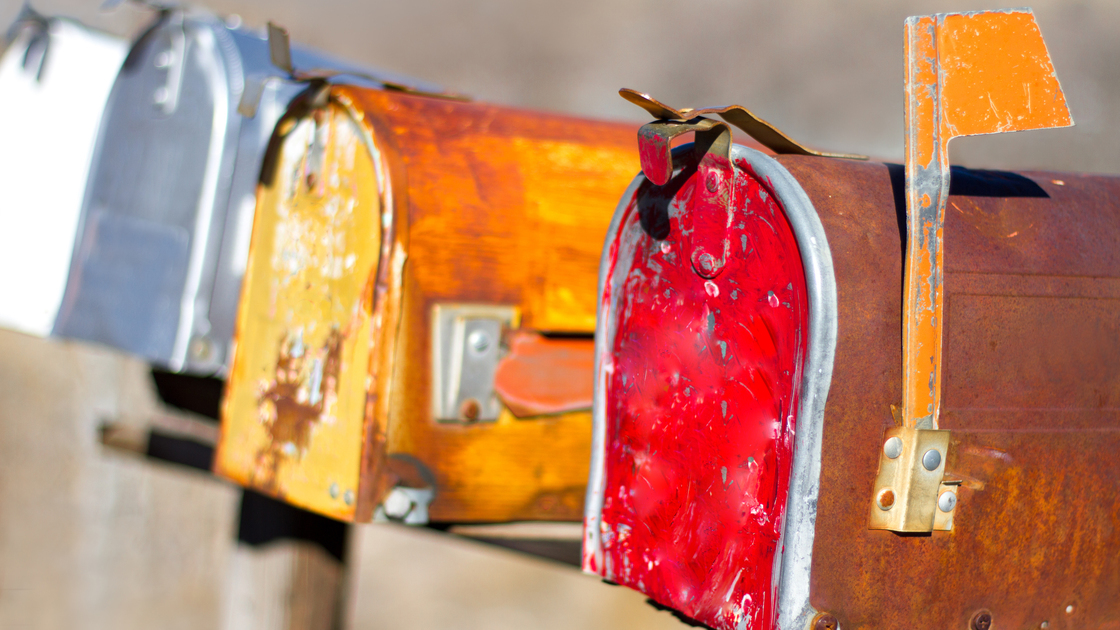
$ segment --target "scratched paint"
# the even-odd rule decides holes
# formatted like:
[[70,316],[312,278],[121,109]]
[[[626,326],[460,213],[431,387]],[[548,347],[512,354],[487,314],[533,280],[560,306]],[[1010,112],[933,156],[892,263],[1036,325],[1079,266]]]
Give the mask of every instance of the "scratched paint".
[[[606,389],[603,499],[597,549],[584,550],[584,569],[638,590],[654,599],[714,628],[772,628],[776,617],[776,555],[779,550],[790,470],[801,374],[806,349],[808,308],[803,268],[795,238],[780,205],[767,187],[742,169],[750,167],[739,163],[728,193],[732,211],[726,215],[727,261],[718,277],[704,278],[691,260],[699,236],[710,242],[714,226],[694,214],[714,209],[690,202],[693,196],[712,198],[703,170],[688,166],[662,188],[643,182],[626,210],[608,254],[603,303],[616,305],[603,325],[613,328],[613,345],[601,368]],[[620,281],[612,276],[620,270],[627,275]],[[622,294],[611,297],[612,285]]]
[[274,180],[261,185],[238,320],[237,341],[223,409],[223,431],[214,468],[224,476],[291,503],[338,518],[353,519],[359,498],[371,362],[377,324],[370,311],[370,290],[382,257],[382,214],[376,166],[361,125],[348,108],[334,102],[301,118],[286,118],[278,128],[282,137]]

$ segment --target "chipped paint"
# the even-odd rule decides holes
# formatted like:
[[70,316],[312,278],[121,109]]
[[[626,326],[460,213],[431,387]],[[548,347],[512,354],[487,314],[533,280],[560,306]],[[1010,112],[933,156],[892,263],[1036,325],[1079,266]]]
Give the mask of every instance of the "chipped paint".
[[341,519],[355,519],[359,504],[371,490],[363,481],[362,472],[372,454],[366,439],[367,425],[374,417],[376,362],[382,315],[374,305],[379,275],[390,276],[391,239],[383,238],[389,206],[384,203],[384,176],[368,132],[350,106],[336,97],[324,108],[289,117],[279,124],[275,177],[260,186],[249,261],[239,313],[237,343],[223,410],[223,433],[216,460],[216,471],[238,482],[294,504]]
[[949,189],[948,143],[953,137],[1073,125],[1062,91],[1032,12],[1025,9],[910,17],[905,25],[906,47],[906,188],[908,232],[905,278],[903,421],[909,428],[936,429],[941,405],[944,254],[942,250],[944,213]]
[[[777,610],[776,561],[780,547],[807,337],[808,301],[798,245],[780,204],[745,164],[737,164],[726,191],[730,210],[721,224],[726,242],[740,243],[745,236],[752,246],[747,253],[731,247],[719,277],[705,278],[685,254],[695,251],[698,238],[711,238],[697,228],[699,212],[710,214],[713,208],[694,200],[712,191],[694,160],[661,188],[646,182],[637,188],[607,246],[601,303],[604,325],[612,329],[610,347],[601,350],[597,387],[604,391],[605,423],[603,480],[591,482],[601,488],[600,518],[587,521],[583,569],[644,592],[655,600],[715,628],[773,628]],[[655,237],[649,229],[664,223],[669,228]]]

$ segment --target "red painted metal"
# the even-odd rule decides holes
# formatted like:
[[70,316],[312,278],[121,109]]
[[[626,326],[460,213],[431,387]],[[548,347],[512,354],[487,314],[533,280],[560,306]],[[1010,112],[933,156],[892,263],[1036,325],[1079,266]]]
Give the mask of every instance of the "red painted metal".
[[[715,628],[771,628],[775,623],[777,586],[774,560],[780,548],[801,377],[807,342],[808,310],[804,273],[796,240],[780,205],[765,184],[754,177],[745,163],[737,163],[733,176],[712,182],[713,170],[689,166],[662,188],[645,181],[631,201],[616,235],[620,240],[638,220],[646,228],[632,248],[612,244],[605,286],[610,287],[620,251],[634,251],[613,321],[601,323],[614,329],[614,345],[607,378],[605,472],[601,527],[602,567],[593,555],[585,555],[585,568],[646,593],[656,601]],[[709,248],[717,232],[727,245],[724,266],[715,278],[695,267],[694,255],[699,247]],[[729,213],[702,201],[713,197],[711,187],[729,193]],[[727,217],[716,230],[712,218]]]

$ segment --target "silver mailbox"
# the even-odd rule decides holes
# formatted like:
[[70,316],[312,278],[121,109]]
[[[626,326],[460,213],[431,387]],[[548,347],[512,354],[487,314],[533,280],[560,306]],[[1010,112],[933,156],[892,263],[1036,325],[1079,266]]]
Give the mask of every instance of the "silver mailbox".
[[50,334],[63,296],[98,127],[109,92],[128,49],[127,42],[69,20],[39,15],[26,8],[9,31],[10,43],[0,58],[0,125],[0,188],[6,192],[0,207],[0,326],[42,336]]
[[[133,46],[117,77],[102,121],[93,167],[85,195],[78,239],[55,334],[97,342],[131,352],[169,369],[198,374],[221,374],[229,359],[242,277],[247,262],[255,202],[255,190],[265,149],[276,122],[304,85],[284,80],[265,82],[256,116],[247,119],[236,111],[247,82],[259,83],[259,77],[280,74],[270,63],[268,41],[262,36],[230,26],[214,15],[193,10],[165,10]],[[298,46],[291,51],[295,66],[303,68],[338,68],[370,74]]]

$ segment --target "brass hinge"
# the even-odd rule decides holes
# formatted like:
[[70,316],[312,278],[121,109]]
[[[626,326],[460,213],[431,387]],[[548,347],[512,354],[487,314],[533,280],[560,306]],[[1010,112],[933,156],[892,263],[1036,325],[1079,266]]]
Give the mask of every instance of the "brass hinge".
[[958,493],[960,481],[945,480],[944,474],[950,441],[950,432],[946,430],[931,430],[900,426],[886,430],[880,457],[879,472],[875,484],[868,528],[904,532],[951,531]]

